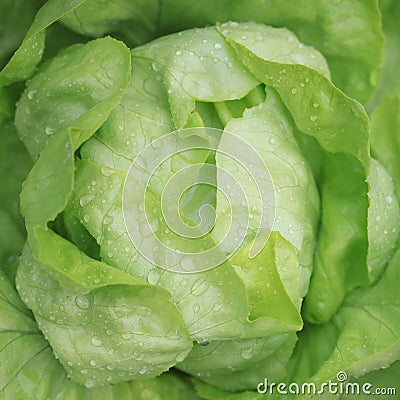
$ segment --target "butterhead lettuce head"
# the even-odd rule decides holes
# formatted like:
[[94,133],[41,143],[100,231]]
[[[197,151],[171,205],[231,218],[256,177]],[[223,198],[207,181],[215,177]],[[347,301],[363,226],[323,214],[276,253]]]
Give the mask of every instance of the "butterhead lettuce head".
[[[309,398],[313,393],[272,390],[266,383],[319,386],[330,381],[392,386],[399,368],[400,340],[398,281],[400,256],[397,251],[400,225],[398,160],[400,120],[399,85],[387,83],[393,73],[396,45],[388,46],[384,58],[384,27],[389,45],[399,40],[400,34],[392,19],[400,14],[396,2],[355,1],[233,1],[188,3],[178,0],[161,2],[84,0],[33,2],[28,8],[23,0],[0,6],[24,17],[12,24],[2,16],[0,61],[4,66],[0,73],[1,175],[5,192],[1,196],[1,243],[0,392],[3,399],[213,399]],[[344,394],[325,391],[324,398],[349,398]]]

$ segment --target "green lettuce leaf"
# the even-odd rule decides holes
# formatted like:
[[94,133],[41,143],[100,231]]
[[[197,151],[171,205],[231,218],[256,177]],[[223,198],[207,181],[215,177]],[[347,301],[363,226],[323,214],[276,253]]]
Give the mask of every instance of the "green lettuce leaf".
[[0,116],[0,172],[2,189],[0,193],[0,264],[3,268],[3,271],[12,279],[14,278],[18,261],[18,256],[23,246],[25,239],[25,229],[23,220],[19,212],[19,195],[21,188],[22,182],[31,166],[31,159],[18,138],[15,128],[10,120],[1,121]]
[[[302,296],[306,295],[312,269],[320,207],[319,196],[313,176],[298,146],[293,134],[293,123],[284,106],[273,90],[267,90],[267,99],[265,103],[245,110],[242,118],[231,119],[224,129],[230,133],[238,136],[257,151],[271,176],[272,184],[276,188],[275,193],[274,205],[275,217],[272,229],[278,232],[296,248],[302,269],[301,273],[302,277],[300,284]],[[254,238],[257,234],[260,224],[263,225],[262,206],[257,183],[252,180],[245,166],[240,165],[228,155],[218,152],[216,158],[217,166],[222,169],[224,173],[229,172],[245,191],[251,213],[248,232],[245,241]],[[219,190],[217,195],[216,224],[212,235],[219,241],[231,222],[227,217],[229,211],[231,199],[226,199]],[[234,216],[247,214],[247,206],[236,205]],[[224,180],[223,176],[217,176],[217,180]],[[224,133],[220,141],[223,145]],[[223,181],[218,184],[223,185]],[[284,159],[281,154],[285,155]]]
[[372,287],[355,290],[347,296],[342,306],[329,324],[318,326],[310,326],[301,334],[291,362],[289,379],[295,382],[313,382],[319,385],[335,377],[338,372],[345,371],[350,378],[364,375],[368,372],[382,368],[386,368],[400,358],[400,332],[398,324],[399,306],[399,298],[396,284],[398,280],[400,257],[400,252],[397,251],[380,280]]
[[87,0],[70,0],[66,1],[60,0],[50,0],[43,5],[36,15],[20,46],[5,66],[0,72],[0,87],[30,78],[34,73],[37,65],[40,61],[44,52],[45,42],[45,31],[47,27],[59,19],[68,12],[73,10]]
[[372,155],[385,167],[393,179],[397,198],[400,202],[400,169],[398,161],[400,154],[400,94],[395,94],[384,98],[371,115],[371,134],[370,138]]
[[75,246],[51,231],[37,228],[35,234],[39,248],[34,256],[27,246],[24,251],[17,274],[17,286],[22,299],[34,313],[38,325],[56,353],[66,371],[75,381],[89,387],[106,383],[114,383],[144,376],[157,376],[184,358],[193,345],[182,317],[171,302],[169,293],[161,288],[151,286],[102,263],[91,259],[78,250]]
[[215,341],[205,345],[196,344],[190,354],[183,362],[178,364],[177,368],[188,373],[217,388],[233,391],[254,390],[264,376],[276,382],[280,381],[286,374],[286,364],[291,354],[297,338],[294,333],[236,341]]
[[[219,101],[239,99],[244,96],[259,83],[242,65],[236,58],[232,49],[221,37],[215,27],[187,30],[178,35],[166,36],[154,41],[147,45],[135,49],[134,56],[139,57],[145,57],[154,61],[153,68],[158,69],[166,87],[171,111],[176,128],[180,130],[186,123],[188,117],[195,107],[195,100],[204,101]],[[186,68],[190,64],[190,71]]]
[[[370,390],[372,394],[367,397],[374,400],[382,399],[383,395],[392,396],[396,394],[400,389],[398,382],[398,378],[400,371],[400,361],[397,361],[388,368],[385,368],[368,373],[359,378],[352,380],[352,382],[357,382],[361,387],[365,384],[369,384],[373,385]],[[354,400],[361,397],[357,394],[349,394],[347,395],[342,395],[339,399],[352,399]],[[376,388],[377,388],[381,391],[377,392]]]
[[400,15],[400,6],[398,1],[394,0],[379,0],[379,4],[382,14],[382,19],[385,41],[384,61],[382,73],[380,77],[379,84],[372,97],[368,102],[366,106],[371,113],[379,103],[380,104],[385,97],[400,92],[400,77],[395,72],[400,61],[400,28],[398,22]]
[[[75,149],[93,134],[93,127],[100,127],[110,112],[118,103],[129,81],[130,71],[130,60],[128,50],[124,44],[111,38],[104,38],[84,44],[74,45],[60,52],[48,62],[42,65],[35,77],[28,84],[18,104],[15,117],[16,126],[25,145],[34,159],[38,157],[41,151],[55,133],[64,130],[70,130]],[[54,110],[49,116],[48,109]]]
[[4,66],[12,52],[19,46],[34,17],[37,7],[36,2],[27,0],[22,0],[16,1],[8,0],[2,2],[0,6],[0,24],[1,28],[0,33],[0,69]]
[[400,216],[399,204],[396,197],[392,180],[390,176],[383,166],[375,159],[371,159],[371,164],[369,180],[370,188],[369,194],[370,202],[368,213],[368,229],[369,243],[368,258],[367,262],[369,278],[371,282],[375,282],[379,277],[393,254],[396,248],[399,236]]
[[202,399],[211,400],[260,400],[266,397],[253,391],[233,392],[226,391],[207,384],[197,379],[192,379],[195,388],[197,393]]
[[165,393],[168,393],[168,399],[175,400],[188,400],[197,398],[190,386],[176,375],[170,374],[138,381],[126,382],[115,385],[106,385],[89,389],[70,380],[61,364],[55,357],[51,348],[38,329],[36,322],[27,308],[21,301],[14,287],[8,282],[3,273],[0,273],[0,306],[2,313],[0,332],[1,351],[0,356],[0,398],[6,400],[57,400],[100,399],[108,400],[112,398],[143,400],[149,399],[160,400],[166,399]]
[[[295,326],[290,333],[276,335],[270,335],[253,339],[249,339],[203,342],[199,342],[184,361],[178,364],[177,368],[199,377],[206,382],[218,387],[231,390],[255,389],[262,373],[277,379],[283,378],[286,374],[285,365],[291,353],[296,339]],[[255,258],[249,258],[248,254],[253,243],[251,242],[236,253],[231,260],[232,264],[244,283],[247,291],[249,307],[249,319],[255,326],[262,323],[262,317],[266,314],[273,319],[284,321],[289,327],[302,322],[299,313],[301,301],[299,286],[300,275],[299,269],[293,268],[296,264],[296,253],[291,245],[275,231],[261,252]]]
[[[92,89],[95,94],[104,93],[100,102],[96,103],[92,100],[87,108],[73,110],[67,125],[65,120],[61,120],[62,124],[50,132],[53,137],[50,141],[46,129],[36,132],[29,129],[20,134],[34,157],[38,156],[41,149],[45,146],[43,151],[25,181],[21,195],[21,208],[27,224],[30,228],[37,224],[43,226],[48,222],[53,220],[65,207],[73,186],[74,152],[82,142],[90,137],[104,121],[112,110],[117,104],[129,82],[130,64],[129,52],[123,44],[110,38],[106,38],[81,46],[88,51],[85,54],[95,56],[102,44],[109,45],[114,57],[119,58],[118,73],[118,80],[114,82],[109,79],[108,83],[101,83],[96,80],[96,85],[89,87],[89,93]],[[16,119],[21,131],[26,124],[33,122],[22,101],[17,108]],[[42,108],[40,102],[36,103],[35,113],[42,114],[43,119],[49,117]],[[79,84],[75,81],[75,87],[71,84],[71,93],[63,93],[68,96],[73,93],[79,94],[80,90]],[[65,62],[75,54],[73,49],[67,55],[59,57]],[[64,111],[69,117],[70,108],[66,106],[66,110],[60,109],[59,119]],[[27,101],[31,100],[29,87],[25,93]],[[74,51],[78,52],[85,51],[79,45]],[[116,85],[109,90],[109,84]],[[92,69],[97,69],[96,65],[92,65]],[[45,93],[41,92],[41,96],[46,97]],[[62,160],[61,169],[58,163]],[[51,102],[46,102],[49,107]],[[105,75],[109,71],[103,71]],[[58,61],[56,57],[54,64]],[[58,125],[60,120],[56,119]]]

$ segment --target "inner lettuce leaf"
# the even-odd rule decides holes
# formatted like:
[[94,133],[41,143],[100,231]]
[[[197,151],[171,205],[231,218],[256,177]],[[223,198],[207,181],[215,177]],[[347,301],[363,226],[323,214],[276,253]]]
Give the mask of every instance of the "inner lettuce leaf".
[[[286,320],[286,316],[275,314],[279,317],[275,322],[266,318],[259,328],[252,327],[247,323],[246,288],[232,266],[227,262],[217,268],[202,273],[178,274],[153,266],[133,248],[123,222],[121,199],[121,191],[125,176],[117,171],[102,167],[83,159],[78,165],[76,181],[84,183],[74,194],[65,214],[82,225],[99,241],[101,257],[110,264],[152,284],[162,285],[172,293],[175,302],[182,313],[192,335],[196,340],[226,339],[235,338],[239,335],[253,337],[258,333],[298,328],[301,321],[295,313]],[[279,301],[284,301],[285,297],[284,293],[273,293],[281,283],[279,279],[274,284],[271,280],[271,294]],[[272,316],[273,309],[263,309],[256,317]],[[291,255],[292,262],[296,260],[296,256]],[[292,300],[287,298],[289,307]],[[285,264],[289,265],[290,261],[286,259]],[[92,185],[94,175],[96,184]],[[239,295],[242,301],[237,301]],[[278,320],[285,324],[281,326]]]
[[[235,56],[233,49],[223,40],[215,27],[211,28],[188,30],[174,36],[165,36],[139,48],[134,51],[134,56],[148,58],[154,61],[153,69],[160,70],[167,90],[171,112],[177,129],[183,128],[188,117],[195,107],[195,100],[202,101],[222,101],[242,98],[259,83],[243,66],[241,62]],[[186,66],[190,65],[190,72]]]
[[[267,90],[267,102],[246,110],[241,119],[231,119],[224,129],[229,132],[237,135],[253,146],[260,155],[269,171],[275,189],[275,217],[273,230],[280,232],[297,249],[300,265],[306,269],[301,270],[302,279],[300,284],[302,296],[306,295],[312,269],[320,207],[319,196],[311,171],[302,155],[292,132],[292,121],[286,110],[273,90]],[[254,181],[250,179],[249,174],[243,166],[237,166],[235,160],[224,154],[218,153],[216,157],[217,165],[225,171],[229,171],[244,188],[248,199],[251,213],[246,241],[255,237],[260,223],[262,209],[258,191]],[[213,234],[218,239],[223,235],[229,221],[226,217],[230,204],[218,191],[217,198],[217,219]],[[218,217],[223,222],[218,225]]]

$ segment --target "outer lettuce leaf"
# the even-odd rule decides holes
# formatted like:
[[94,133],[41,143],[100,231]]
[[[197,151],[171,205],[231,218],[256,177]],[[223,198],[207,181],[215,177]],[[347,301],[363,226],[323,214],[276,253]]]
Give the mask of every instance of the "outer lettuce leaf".
[[59,19],[68,12],[73,10],[87,0],[50,0],[44,4],[42,8],[39,10],[22,43],[4,68],[0,72],[0,87],[16,82],[28,79],[34,74],[37,65],[40,61],[43,54],[45,43],[45,31],[47,27]]
[[265,396],[253,391],[236,392],[231,392],[223,390],[207,384],[201,381],[196,379],[192,379],[194,385],[197,393],[202,399],[211,400],[260,400],[265,398]]
[[[315,138],[318,142],[323,155],[319,181],[322,211],[318,245],[315,260],[315,268],[306,302],[305,314],[307,319],[318,322],[324,322],[330,319],[339,306],[348,290],[367,283],[366,257],[367,253],[367,217],[366,212],[368,205],[366,179],[369,167],[368,121],[365,113],[358,103],[348,98],[341,92],[326,78],[315,70],[291,62],[283,64],[274,61],[274,49],[263,46],[263,41],[268,39],[271,30],[261,25],[248,23],[248,27],[231,23],[222,32],[235,49],[243,62],[255,76],[278,92],[300,131]],[[248,29],[259,34],[263,40],[257,40],[255,35],[245,36]]]
[[[72,46],[62,51],[55,57],[41,67],[38,72],[29,83],[17,106],[15,119],[17,128],[24,143],[33,158],[37,158],[41,151],[54,134],[65,129],[69,129],[76,148],[91,135],[92,126],[100,127],[110,112],[118,103],[122,95],[123,90],[127,87],[130,75],[130,60],[128,50],[124,44],[111,38],[104,38],[96,41]],[[89,132],[85,134],[85,127]]]
[[160,4],[155,0],[148,1],[138,0],[134,1],[120,0],[111,0],[102,3],[94,0],[86,2],[74,12],[69,13],[62,18],[61,22],[73,30],[87,36],[96,37],[102,36],[111,32],[119,36],[126,42],[131,45],[135,45],[144,43],[157,36],[157,28],[159,16],[158,11]]
[[372,155],[385,167],[393,179],[397,198],[400,202],[400,167],[398,162],[400,155],[400,94],[396,94],[387,97],[377,106],[371,116],[371,134],[370,138]]
[[[36,323],[27,309],[18,296],[15,289],[1,271],[0,276],[0,299],[1,315],[0,340],[1,344],[0,393],[1,399],[16,399],[31,398],[27,392],[41,391],[39,381],[46,364],[43,360],[43,355],[47,356],[52,364],[58,364],[49,349],[48,344],[41,335]],[[46,386],[46,381],[42,380],[42,386]]]
[[[383,368],[379,370],[368,373],[356,379],[352,378],[349,383],[352,384],[358,384],[360,393],[358,395],[355,388],[353,394],[350,388],[349,394],[343,394],[339,395],[324,393],[324,400],[338,400],[336,399],[345,400],[355,400],[360,399],[362,395],[366,398],[376,400],[384,398],[394,398],[400,389],[398,382],[399,366],[400,364],[398,360],[388,368]],[[363,394],[363,384],[366,384],[365,390],[369,390],[369,394]]]
[[367,104],[367,108],[371,113],[379,103],[380,104],[385,97],[400,92],[400,78],[396,71],[400,61],[400,27],[398,23],[400,16],[400,5],[398,1],[394,0],[379,0],[379,5],[382,12],[383,26],[384,34],[386,43],[384,55],[384,63],[382,73],[379,84],[372,97]]
[[35,2],[27,0],[22,0],[16,1],[8,0],[1,3],[0,22],[1,29],[0,36],[0,69],[4,66],[12,52],[16,49],[22,40],[24,35],[32,22],[36,11],[36,6]]
[[292,355],[288,363],[287,368],[288,373],[285,381],[289,383],[294,382],[301,383],[308,382],[313,375],[316,374],[324,363],[330,356],[334,350],[338,339],[339,329],[332,321],[325,324],[316,325],[310,324],[305,324],[303,330],[298,335],[298,339]]
[[[400,361],[397,361],[388,368],[385,368],[368,373],[359,378],[351,381],[356,382],[361,386],[365,383],[369,383],[373,385],[373,388],[371,388],[371,392],[375,392],[375,388],[394,389],[395,391],[394,393],[392,390],[391,395],[387,390],[386,393],[389,398],[398,393],[400,389],[398,379],[400,372]],[[355,400],[360,398],[358,394],[350,395],[342,395],[339,399],[351,399]],[[367,396],[369,399],[378,400],[383,398],[383,394],[372,394]]]
[[39,327],[49,341],[67,372],[75,381],[90,387],[107,383],[115,383],[139,377],[159,375],[184,358],[193,345],[180,314],[171,302],[169,293],[161,288],[151,286],[102,263],[91,259],[78,250],[75,246],[50,231],[39,228],[34,230],[39,247],[34,257],[26,247],[19,267],[17,277],[18,289],[22,299],[33,311]]
[[368,213],[368,234],[369,238],[368,263],[368,272],[370,281],[375,282],[381,274],[395,250],[399,236],[400,216],[399,204],[394,191],[393,182],[390,176],[381,164],[374,159],[371,159],[371,164],[369,180],[370,188],[369,194],[370,202]]
[[176,0],[163,1],[162,3],[122,0],[108,2],[106,6],[99,0],[89,0],[73,13],[69,13],[63,20],[69,27],[81,33],[97,36],[109,32],[118,32],[132,44],[136,45],[151,40],[158,36],[188,28],[232,20],[244,21],[250,20],[276,26],[285,26],[297,34],[303,42],[319,49],[326,57],[332,71],[333,81],[347,93],[361,101],[367,100],[377,83],[383,54],[383,36],[380,23],[380,14],[375,0],[362,1],[348,0],[333,3],[328,0],[320,0],[311,3],[305,0],[296,3],[295,8],[290,0],[270,0],[266,1],[254,0],[245,2],[227,0],[216,3],[209,0],[191,4]]
[[216,341],[206,345],[195,345],[189,356],[176,367],[217,388],[221,388],[230,391],[254,390],[260,381],[267,377],[273,381],[280,381],[286,374],[286,364],[292,352],[297,336],[293,333],[275,336],[235,341]]
[[[344,394],[340,395],[330,394],[326,390],[324,394],[318,396],[326,400],[335,400],[360,399],[362,395],[362,385],[366,383],[370,384],[371,395],[366,395],[370,399],[382,399],[384,395],[375,393],[376,388],[386,389],[386,397],[389,398],[398,392],[399,388],[398,384],[399,364],[399,360],[389,368],[371,372],[359,378],[349,380],[351,384],[355,383],[359,384],[361,394]],[[303,399],[316,398],[307,395],[301,396],[296,396],[292,394],[277,394],[276,386],[273,395],[260,394],[254,391],[238,392],[234,393],[218,389],[199,380],[193,378],[193,382],[197,392],[202,399],[211,400],[251,400],[272,399],[277,400],[292,399]]]
[[54,356],[48,343],[37,328],[37,323],[32,317],[29,311],[21,301],[13,286],[8,282],[4,275],[0,272],[0,307],[2,311],[0,322],[0,342],[1,346],[0,359],[0,399],[5,400],[75,400],[85,399],[108,400],[114,398],[132,400],[145,400],[150,398],[156,400],[185,400],[197,398],[190,386],[176,375],[170,374],[159,377],[114,385],[106,385],[96,388],[90,389],[73,382],[68,378],[64,369]]
[[[100,93],[104,90],[105,94],[99,103],[91,104],[91,108],[80,110],[69,118],[68,126],[63,120],[61,127],[57,126],[52,133],[54,137],[48,142],[46,132],[40,131],[41,136],[32,136],[28,134],[32,131],[27,126],[34,123],[21,102],[16,112],[16,124],[20,126],[20,130],[26,127],[20,134],[24,139],[28,148],[32,148],[32,155],[37,156],[44,145],[42,154],[30,172],[27,180],[24,184],[21,196],[21,208],[27,224],[30,228],[36,224],[43,226],[48,222],[53,220],[65,207],[73,186],[74,152],[84,140],[88,139],[102,124],[112,110],[118,103],[125,89],[129,83],[130,69],[130,59],[128,49],[122,44],[112,39],[105,38],[82,46],[87,50],[87,54],[95,56],[98,47],[104,44],[112,49],[113,55],[120,63],[117,69],[121,75],[112,90],[102,84],[91,88],[95,93],[97,88]],[[36,108],[32,111],[33,115],[37,113],[44,118],[49,116],[42,109],[40,103],[35,102]],[[71,95],[80,91],[79,84],[68,92],[63,95]],[[70,50],[69,54],[65,55],[64,62],[70,57],[74,58],[74,51]],[[30,95],[28,90],[26,96],[28,102]],[[83,47],[78,47],[76,51],[81,52]],[[115,83],[111,80],[108,84]],[[59,164],[62,159],[61,169]],[[39,93],[45,97],[45,93]],[[58,61],[56,57],[54,64]],[[48,102],[48,107],[52,103]],[[57,117],[62,118],[62,114]]]
[[[316,381],[311,377],[317,373],[322,365],[325,369],[324,363],[336,349],[341,327],[337,325],[334,321],[321,325],[308,325],[301,333],[297,345],[289,363],[289,373],[285,381],[288,384],[295,382],[300,386],[305,382],[311,383]],[[396,394],[400,388],[398,381],[398,377],[399,361],[395,361],[389,368],[385,362],[375,370],[365,373],[358,377],[348,374],[347,382],[351,384],[356,383],[360,385],[360,394],[356,395],[334,394],[329,394],[326,386],[324,394],[319,396],[327,400],[342,399],[346,399],[371,398],[376,399],[384,397],[383,395],[374,394],[376,388],[394,388]],[[275,391],[274,395],[266,398],[279,399],[301,399],[303,400],[316,397],[304,395],[280,395]],[[350,336],[347,331],[343,336],[347,336],[346,341],[354,340],[354,344],[353,349],[355,353],[360,351],[362,344],[360,343],[356,344],[357,337],[360,339],[360,335]],[[342,365],[337,364],[337,370],[331,369],[330,378],[326,378],[326,382],[330,379],[335,380],[336,373],[343,370],[348,371]],[[363,395],[361,391],[364,383],[371,384],[371,395]],[[196,389],[201,393],[206,389],[205,384],[202,388],[197,381],[195,383]],[[359,361],[368,364],[369,356]],[[321,381],[317,381],[315,386],[318,388]],[[387,398],[393,397],[387,392]],[[356,313],[354,318],[359,321]],[[212,393],[211,388],[208,388],[208,392]]]
[[23,246],[25,239],[25,230],[22,218],[19,213],[19,194],[22,182],[31,166],[31,161],[29,156],[19,140],[15,129],[10,120],[0,121],[0,168],[1,184],[2,188],[0,194],[0,224],[1,228],[0,233],[0,264],[8,276],[13,279],[15,275],[17,263],[17,257]]
[[304,332],[304,337],[300,339],[292,364],[294,371],[290,378],[296,381],[308,381],[320,384],[334,378],[339,371],[346,371],[349,377],[361,376],[370,371],[388,366],[400,358],[400,330],[398,325],[399,317],[399,298],[398,291],[396,286],[399,278],[400,252],[398,251],[391,261],[382,277],[373,287],[356,290],[349,294],[330,324],[324,327],[312,327]]
[[[287,383],[296,382],[300,384],[304,382],[313,382],[318,385],[330,379],[334,380],[338,371],[345,371],[349,377],[348,382],[369,382],[375,387],[395,387],[399,391],[397,375],[400,353],[400,334],[398,326],[399,300],[397,285],[400,261],[400,252],[398,251],[381,278],[375,285],[369,288],[358,289],[349,294],[341,308],[329,323],[321,325],[307,325],[299,335],[299,339],[288,365]],[[325,393],[323,399],[335,399],[339,397]],[[342,395],[341,399],[354,398]],[[391,363],[394,363],[390,368],[386,369]],[[305,399],[307,396],[298,396]]]

